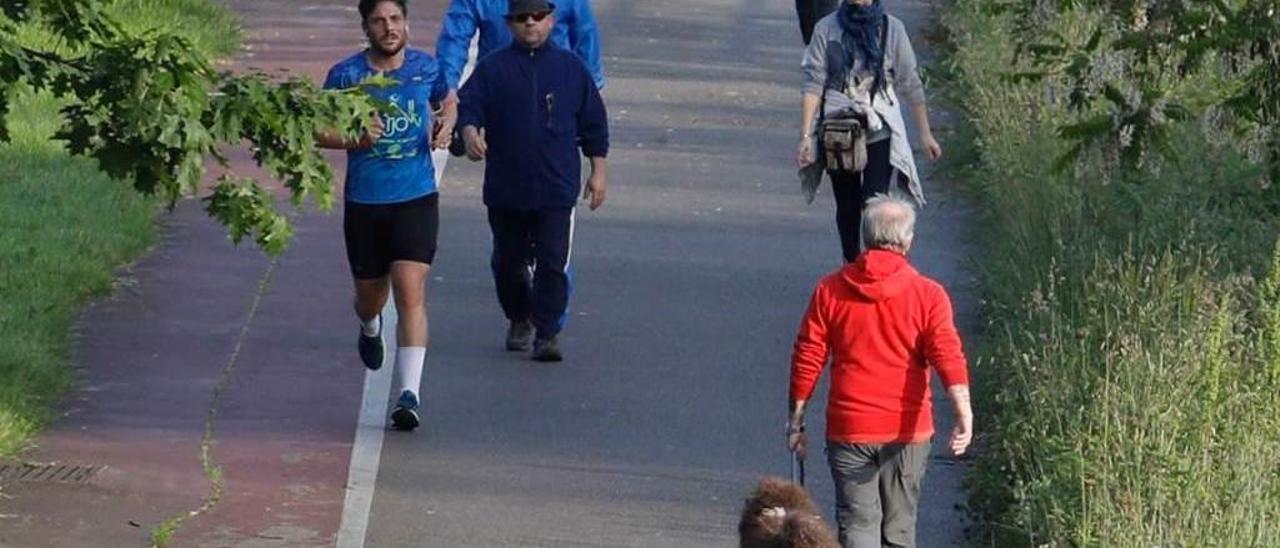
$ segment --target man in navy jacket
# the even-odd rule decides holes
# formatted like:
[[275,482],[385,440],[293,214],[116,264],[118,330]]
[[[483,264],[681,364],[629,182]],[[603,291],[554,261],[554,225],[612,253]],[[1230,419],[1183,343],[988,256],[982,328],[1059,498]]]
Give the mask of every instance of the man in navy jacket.
[[607,114],[598,89],[579,57],[547,40],[555,24],[555,5],[545,0],[511,0],[506,22],[516,41],[481,60],[460,93],[459,123],[469,159],[486,161],[483,193],[494,243],[492,265],[499,301],[510,324],[506,342],[508,350],[527,350],[532,342],[532,358],[539,361],[560,361],[562,357],[557,337],[564,325],[571,286],[571,253],[575,206],[582,188],[579,150],[590,159],[591,172],[586,184],[592,211],[604,204],[606,193],[606,158],[609,146]]

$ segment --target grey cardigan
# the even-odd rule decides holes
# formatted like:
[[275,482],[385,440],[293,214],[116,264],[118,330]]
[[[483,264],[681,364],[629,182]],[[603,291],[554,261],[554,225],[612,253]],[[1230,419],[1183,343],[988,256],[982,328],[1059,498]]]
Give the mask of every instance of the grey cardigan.
[[819,21],[814,28],[813,39],[804,54],[802,65],[803,78],[802,92],[820,97],[825,92],[825,114],[829,115],[850,109],[860,112],[873,111],[880,116],[869,118],[873,131],[886,126],[890,132],[890,164],[905,178],[906,188],[919,205],[925,205],[925,200],[907,134],[899,98],[911,105],[925,104],[924,87],[919,75],[916,57],[903,22],[892,15],[888,16],[888,29],[885,48],[886,90],[872,102],[868,91],[871,78],[860,59],[854,60],[847,82],[828,82],[829,66],[838,67],[848,63],[842,41],[845,35],[836,19],[837,13],[832,13]]

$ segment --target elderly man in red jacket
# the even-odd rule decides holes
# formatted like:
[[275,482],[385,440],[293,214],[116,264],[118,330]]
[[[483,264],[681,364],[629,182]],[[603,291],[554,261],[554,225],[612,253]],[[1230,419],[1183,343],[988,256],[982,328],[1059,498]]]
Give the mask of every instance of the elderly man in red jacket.
[[864,210],[861,230],[865,251],[853,262],[824,278],[817,286],[799,330],[792,357],[787,445],[805,455],[804,408],[830,356],[832,367],[827,412],[827,453],[835,484],[840,543],[846,548],[915,547],[915,526],[920,487],[934,431],[930,395],[931,369],[937,371],[953,402],[957,420],[948,444],[952,454],[963,454],[972,439],[972,419],[966,361],[954,322],[951,302],[943,286],[912,269],[906,257],[914,236],[915,213],[911,202],[882,194],[871,199]]

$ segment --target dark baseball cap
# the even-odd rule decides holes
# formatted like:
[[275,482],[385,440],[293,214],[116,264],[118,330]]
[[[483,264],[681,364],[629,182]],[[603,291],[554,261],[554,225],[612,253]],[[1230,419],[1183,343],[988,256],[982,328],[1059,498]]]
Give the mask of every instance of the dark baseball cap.
[[554,12],[556,7],[554,3],[546,0],[510,0],[508,13],[505,17],[509,18],[520,15],[527,14]]

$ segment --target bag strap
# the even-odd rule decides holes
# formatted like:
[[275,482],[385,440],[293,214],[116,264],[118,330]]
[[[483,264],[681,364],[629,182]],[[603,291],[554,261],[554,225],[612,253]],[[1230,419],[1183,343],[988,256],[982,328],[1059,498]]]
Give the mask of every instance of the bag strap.
[[824,84],[821,94],[820,101],[820,105],[818,111],[818,118],[813,130],[821,134],[821,127],[825,120],[825,100],[827,92],[827,86]]

